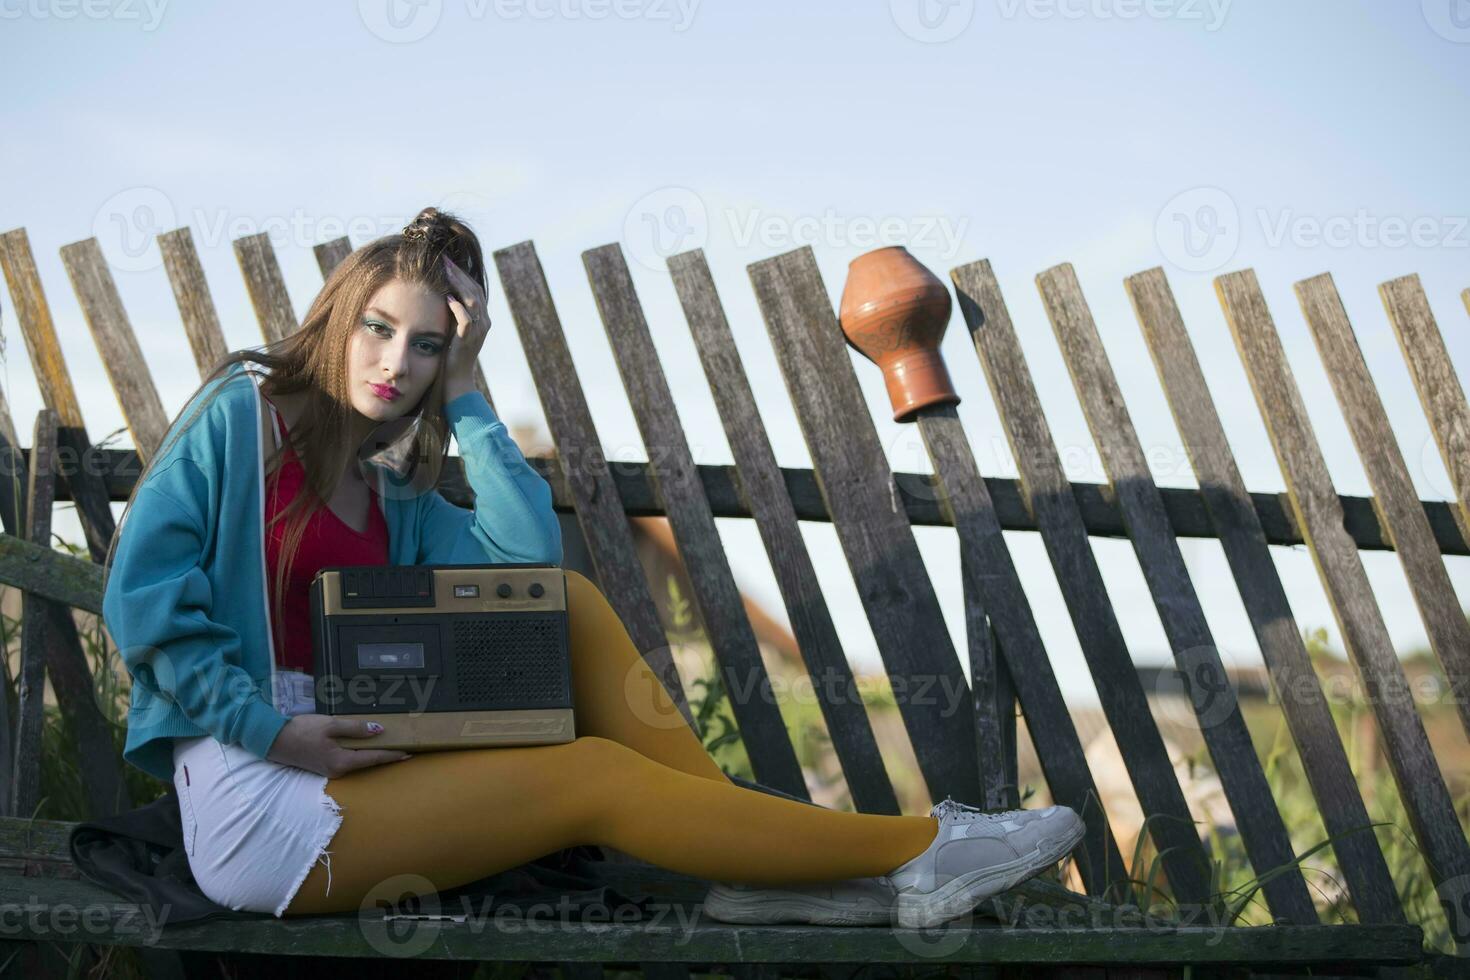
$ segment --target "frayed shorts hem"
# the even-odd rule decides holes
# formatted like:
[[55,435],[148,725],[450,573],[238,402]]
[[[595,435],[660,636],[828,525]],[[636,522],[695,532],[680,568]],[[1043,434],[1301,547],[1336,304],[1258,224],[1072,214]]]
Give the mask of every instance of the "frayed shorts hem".
[[331,886],[330,844],[342,822],[341,807],[325,790],[326,776],[259,758],[238,746],[221,744],[210,735],[176,740],[174,782],[178,792],[185,849],[195,881],[208,899],[231,910],[261,912],[281,918],[314,866],[320,862],[327,867],[327,894]]

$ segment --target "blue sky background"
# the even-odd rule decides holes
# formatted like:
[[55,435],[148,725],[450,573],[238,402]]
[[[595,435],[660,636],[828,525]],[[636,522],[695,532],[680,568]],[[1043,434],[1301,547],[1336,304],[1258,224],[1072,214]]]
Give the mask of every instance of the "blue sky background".
[[[98,237],[170,415],[198,380],[152,235],[190,225],[231,347],[261,343],[229,243],[241,235],[270,230],[299,317],[321,284],[310,246],[350,230],[355,244],[398,229],[425,204],[457,209],[491,250],[531,238],[540,252],[605,449],[613,460],[646,458],[582,270],[581,251],[617,240],[625,249],[697,463],[732,460],[662,258],[693,246],[705,249],[781,465],[811,465],[744,271],[747,264],[810,243],[835,305],[850,260],[876,246],[902,243],[939,275],[980,257],[992,260],[1071,479],[1105,480],[1032,278],[1056,263],[1073,262],[1160,485],[1195,485],[1121,280],[1156,265],[1168,274],[1248,486],[1259,492],[1285,488],[1212,287],[1214,275],[1256,268],[1339,493],[1370,491],[1291,286],[1324,270],[1333,273],[1421,496],[1444,500],[1451,491],[1379,297],[1379,282],[1418,272],[1461,379],[1470,376],[1470,319],[1458,293],[1470,284],[1470,129],[1470,8],[1461,0],[1389,2],[1128,0],[819,3],[523,0],[206,5],[0,0],[2,230],[27,228],[92,437],[123,423],[57,253],[63,244]],[[1011,532],[1012,549],[1067,695],[1081,704],[1096,698],[1040,540]],[[957,311],[942,349],[963,399],[959,410],[985,476],[1016,473],[978,361]],[[1226,662],[1260,663],[1258,648],[1218,544],[1185,540],[1183,550]],[[491,278],[492,331],[481,360],[507,423],[545,425],[499,282]],[[1094,542],[1136,661],[1166,662],[1168,645],[1128,542]],[[854,664],[880,664],[833,530],[804,525],[825,592]],[[1382,552],[1363,556],[1395,643],[1404,651],[1426,640],[1397,558]],[[892,423],[879,371],[853,354],[879,435],[896,470],[930,470],[915,428]],[[915,530],[963,662],[964,638],[957,547],[950,529]],[[1273,549],[1299,624],[1338,630],[1306,550]],[[720,521],[739,583],[785,616],[757,531],[748,521]],[[4,394],[25,440],[41,400],[6,296]],[[1470,558],[1446,558],[1463,606],[1470,595]]]

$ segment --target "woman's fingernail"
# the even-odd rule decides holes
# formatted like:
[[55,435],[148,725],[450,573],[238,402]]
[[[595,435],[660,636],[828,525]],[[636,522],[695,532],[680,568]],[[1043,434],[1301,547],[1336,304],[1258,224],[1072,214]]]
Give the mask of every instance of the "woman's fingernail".
[[413,757],[413,754],[405,754],[399,761],[404,761],[408,759]]
[[369,731],[375,734],[380,733],[384,730],[382,725],[376,722],[369,722],[368,727]]

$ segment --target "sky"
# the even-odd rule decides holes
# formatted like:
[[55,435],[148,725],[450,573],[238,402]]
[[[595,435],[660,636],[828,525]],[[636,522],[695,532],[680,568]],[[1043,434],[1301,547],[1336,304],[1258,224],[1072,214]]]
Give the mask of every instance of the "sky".
[[[810,245],[835,308],[851,260],[873,248],[900,243],[937,275],[981,258],[992,261],[1069,478],[1107,481],[1034,282],[1038,272],[1072,262],[1159,486],[1196,486],[1122,280],[1150,267],[1166,271],[1247,486],[1274,493],[1286,487],[1212,286],[1216,275],[1256,270],[1338,493],[1368,496],[1371,490],[1292,288],[1295,281],[1331,272],[1421,498],[1453,495],[1376,287],[1403,274],[1419,274],[1459,378],[1470,376],[1470,317],[1459,293],[1470,285],[1470,6],[1463,0],[868,0],[845,4],[698,0],[393,0],[187,5],[158,0],[0,0],[1,231],[26,228],[92,438],[124,424],[58,254],[63,245],[96,236],[171,418],[199,381],[153,236],[190,226],[231,348],[261,344],[230,241],[269,231],[299,318],[322,283],[310,247],[348,233],[354,245],[397,231],[424,205],[451,209],[469,221],[488,252],[530,239],[540,255],[604,449],[612,461],[647,458],[588,286],[580,253],[615,241],[625,252],[696,463],[732,462],[717,410],[663,261],[690,248],[704,249],[780,465],[812,465],[745,271],[750,263]],[[1080,705],[1097,697],[1038,536],[1005,533],[1066,697]],[[941,348],[962,401],[957,410],[985,477],[1017,473],[969,333],[956,309]],[[1218,543],[1185,538],[1180,546],[1226,665],[1259,665],[1260,651]],[[1129,542],[1092,541],[1135,662],[1165,664],[1170,649]],[[504,420],[546,430],[539,399],[498,281],[491,275],[492,330],[480,359]],[[862,670],[881,664],[833,528],[808,522],[802,528],[849,659]],[[1425,646],[1425,630],[1396,556],[1365,552],[1364,563],[1397,649]],[[893,424],[880,371],[850,350],[875,428],[894,470],[931,472],[916,426]],[[951,528],[914,530],[966,674],[958,543]],[[1272,550],[1300,629],[1323,627],[1340,652],[1340,634],[1309,554],[1302,547]],[[784,608],[756,528],[747,520],[718,520],[738,584],[784,621]],[[4,396],[25,442],[41,400],[6,293],[0,300]],[[1470,604],[1470,557],[1445,558],[1462,606]],[[72,515],[58,513],[57,530],[79,540]]]

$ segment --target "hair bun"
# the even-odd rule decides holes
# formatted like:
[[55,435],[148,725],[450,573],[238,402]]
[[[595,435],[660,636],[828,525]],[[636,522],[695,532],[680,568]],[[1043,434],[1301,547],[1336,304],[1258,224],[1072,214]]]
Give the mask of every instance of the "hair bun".
[[426,207],[407,225],[403,229],[402,234],[407,240],[422,241],[432,246],[441,246],[453,236],[452,219],[432,207]]

